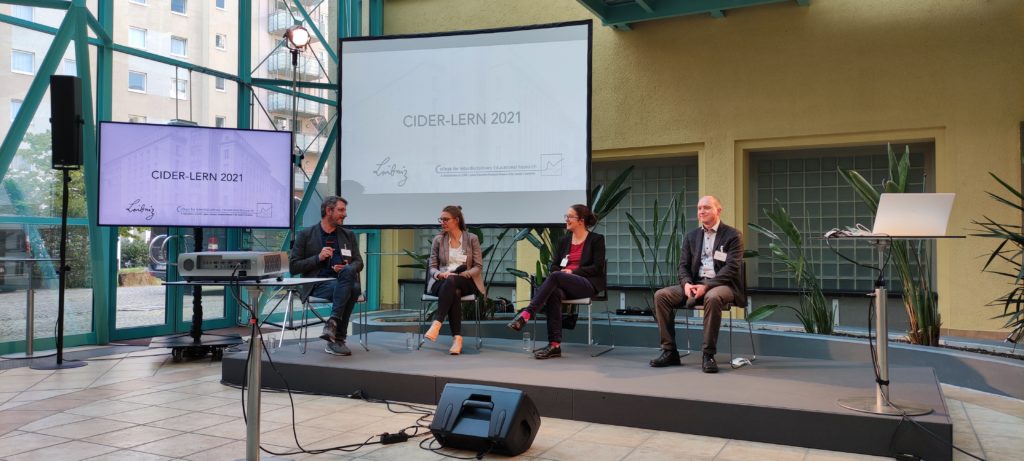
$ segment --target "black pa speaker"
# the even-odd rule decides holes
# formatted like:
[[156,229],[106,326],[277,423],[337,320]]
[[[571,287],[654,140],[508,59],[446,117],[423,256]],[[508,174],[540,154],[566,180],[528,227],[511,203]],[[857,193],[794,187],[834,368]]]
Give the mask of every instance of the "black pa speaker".
[[471,450],[480,453],[493,453],[511,456],[519,455],[529,449],[537,434],[541,421],[536,406],[526,394],[519,390],[479,385],[447,384],[442,393],[430,429],[435,438],[443,447]]
[[78,77],[62,75],[52,75],[50,81],[52,156],[52,169],[77,169],[81,167],[83,156],[83,131],[84,121],[82,115],[82,96],[81,81]]

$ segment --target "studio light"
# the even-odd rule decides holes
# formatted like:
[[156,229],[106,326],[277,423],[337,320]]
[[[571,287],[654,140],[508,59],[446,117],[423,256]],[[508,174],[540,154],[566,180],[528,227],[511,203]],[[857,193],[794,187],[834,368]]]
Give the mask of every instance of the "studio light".
[[287,29],[284,35],[288,45],[289,49],[295,50],[299,50],[305,47],[309,44],[311,37],[309,32],[305,27],[300,24],[297,24]]

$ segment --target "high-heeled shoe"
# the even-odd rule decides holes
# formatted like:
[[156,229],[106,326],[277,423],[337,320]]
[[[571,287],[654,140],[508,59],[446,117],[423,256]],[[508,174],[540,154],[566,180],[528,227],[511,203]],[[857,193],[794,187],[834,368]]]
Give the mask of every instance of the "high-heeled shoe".
[[463,337],[460,335],[454,335],[453,338],[453,343],[449,351],[450,355],[460,355],[462,350],[463,342]]
[[517,314],[511,322],[507,324],[507,327],[517,332],[521,330],[526,324],[528,320],[523,314],[528,311],[524,309]]
[[424,337],[432,342],[435,342],[439,334],[442,324],[440,321],[435,320],[427,331],[424,335]]

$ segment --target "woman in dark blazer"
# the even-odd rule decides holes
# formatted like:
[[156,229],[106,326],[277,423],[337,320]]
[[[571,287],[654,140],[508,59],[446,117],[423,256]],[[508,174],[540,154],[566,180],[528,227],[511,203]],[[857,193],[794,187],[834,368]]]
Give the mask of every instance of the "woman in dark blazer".
[[485,290],[482,278],[483,271],[481,250],[479,240],[476,235],[468,232],[460,206],[446,206],[438,220],[441,225],[441,232],[433,240],[429,262],[427,292],[439,298],[435,319],[424,336],[431,341],[436,341],[446,315],[449,319],[453,340],[449,353],[453,355],[459,355],[462,349],[463,339],[461,335],[461,305],[460,298],[469,294],[477,294],[482,296]]
[[574,299],[590,297],[606,289],[605,258],[605,241],[602,235],[588,230],[597,224],[597,218],[586,205],[576,204],[569,208],[565,216],[567,235],[561,240],[553,257],[548,276],[535,293],[528,306],[519,313],[507,326],[516,331],[520,331],[535,314],[538,308],[543,308],[547,317],[548,345],[534,353],[536,359],[547,359],[561,356],[562,322],[561,303],[563,299]]

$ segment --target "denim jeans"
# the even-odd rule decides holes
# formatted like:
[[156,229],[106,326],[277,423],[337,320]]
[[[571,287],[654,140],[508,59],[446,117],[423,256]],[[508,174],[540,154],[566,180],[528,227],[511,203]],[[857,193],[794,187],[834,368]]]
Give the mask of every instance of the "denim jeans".
[[331,300],[333,304],[331,316],[338,320],[337,337],[343,340],[347,335],[349,321],[356,302],[361,293],[361,288],[358,273],[346,268],[340,272],[335,280],[316,284],[310,293],[310,296]]

